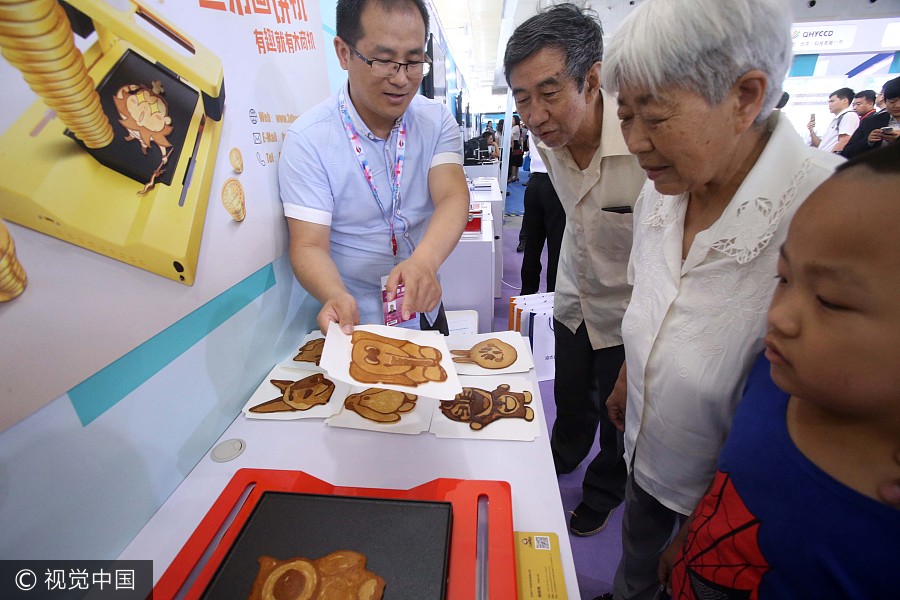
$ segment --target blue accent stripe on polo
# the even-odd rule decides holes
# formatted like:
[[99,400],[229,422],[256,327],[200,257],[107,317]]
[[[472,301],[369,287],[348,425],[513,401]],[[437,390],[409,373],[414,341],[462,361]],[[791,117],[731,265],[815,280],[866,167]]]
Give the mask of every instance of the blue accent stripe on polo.
[[886,60],[891,57],[893,53],[888,52],[884,53],[878,53],[863,62],[846,73],[848,78],[852,78],[860,73],[876,64]]
[[274,266],[270,263],[256,272],[209,301],[131,351],[69,390],[68,395],[83,425],[87,425],[97,418],[219,326],[276,284]]
[[788,77],[805,77],[814,75],[816,63],[818,58],[818,54],[804,54],[800,55],[795,55]]

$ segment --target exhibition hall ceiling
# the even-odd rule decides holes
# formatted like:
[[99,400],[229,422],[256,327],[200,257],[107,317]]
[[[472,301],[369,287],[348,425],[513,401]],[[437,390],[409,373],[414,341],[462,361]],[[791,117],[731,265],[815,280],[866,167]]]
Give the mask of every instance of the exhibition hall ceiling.
[[[542,8],[559,3],[551,0],[430,0],[440,21],[453,58],[463,75],[469,89],[492,88],[494,94],[506,94],[506,84],[502,69],[502,60],[507,40],[515,28]],[[900,0],[791,0],[796,22],[822,21],[900,16]],[[605,36],[609,36],[627,15],[646,0],[576,0],[576,4],[589,6],[597,12],[603,24]]]

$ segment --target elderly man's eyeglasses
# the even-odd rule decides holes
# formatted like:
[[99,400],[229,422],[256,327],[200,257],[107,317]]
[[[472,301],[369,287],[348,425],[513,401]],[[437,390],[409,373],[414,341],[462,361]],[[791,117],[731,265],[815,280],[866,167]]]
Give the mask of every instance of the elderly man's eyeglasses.
[[417,77],[426,75],[430,72],[431,60],[426,56],[426,61],[414,61],[403,63],[394,61],[377,59],[370,59],[364,56],[357,50],[352,45],[348,44],[358,58],[371,67],[373,74],[377,77],[382,77],[386,78],[395,76],[401,67],[405,67],[408,77]]

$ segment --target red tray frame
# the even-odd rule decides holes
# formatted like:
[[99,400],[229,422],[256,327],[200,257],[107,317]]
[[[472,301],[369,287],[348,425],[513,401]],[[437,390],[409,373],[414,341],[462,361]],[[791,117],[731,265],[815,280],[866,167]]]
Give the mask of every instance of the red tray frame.
[[483,496],[488,498],[488,598],[518,599],[516,575],[511,494],[510,483],[501,481],[465,480],[441,478],[407,490],[345,487],[336,486],[300,471],[253,469],[239,469],[154,587],[153,597],[157,599],[175,598],[248,488],[253,488],[185,596],[189,600],[195,599],[201,596],[264,492],[270,491],[409,500],[447,501],[452,504],[453,512],[448,581],[446,600],[473,600],[476,594],[476,547],[478,519],[478,499]]

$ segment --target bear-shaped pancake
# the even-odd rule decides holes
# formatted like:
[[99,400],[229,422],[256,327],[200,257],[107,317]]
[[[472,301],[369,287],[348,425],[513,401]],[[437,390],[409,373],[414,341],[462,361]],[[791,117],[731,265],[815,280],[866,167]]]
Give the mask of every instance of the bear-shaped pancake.
[[259,570],[247,600],[382,600],[385,584],[384,579],[366,569],[366,557],[362,554],[348,550],[340,550],[315,560],[297,557],[281,561],[265,555],[258,558]]
[[463,387],[463,391],[452,400],[440,400],[440,411],[448,418],[454,421],[468,423],[472,430],[479,430],[501,418],[520,418],[531,422],[534,418],[533,408],[526,406],[533,399],[530,391],[518,392],[511,392],[509,384],[501,384],[492,392],[477,388],[469,387]]
[[344,406],[360,415],[366,419],[382,423],[391,423],[399,421],[401,417],[400,413],[405,413],[414,410],[417,396],[409,393],[378,388],[370,388],[358,393],[349,395],[345,400]]
[[429,346],[423,346],[407,341],[390,338],[364,331],[354,331],[351,338],[351,361],[348,373],[357,381],[367,384],[387,383],[414,387],[429,381],[443,382],[447,380],[447,373],[440,364],[442,354],[437,349]]

